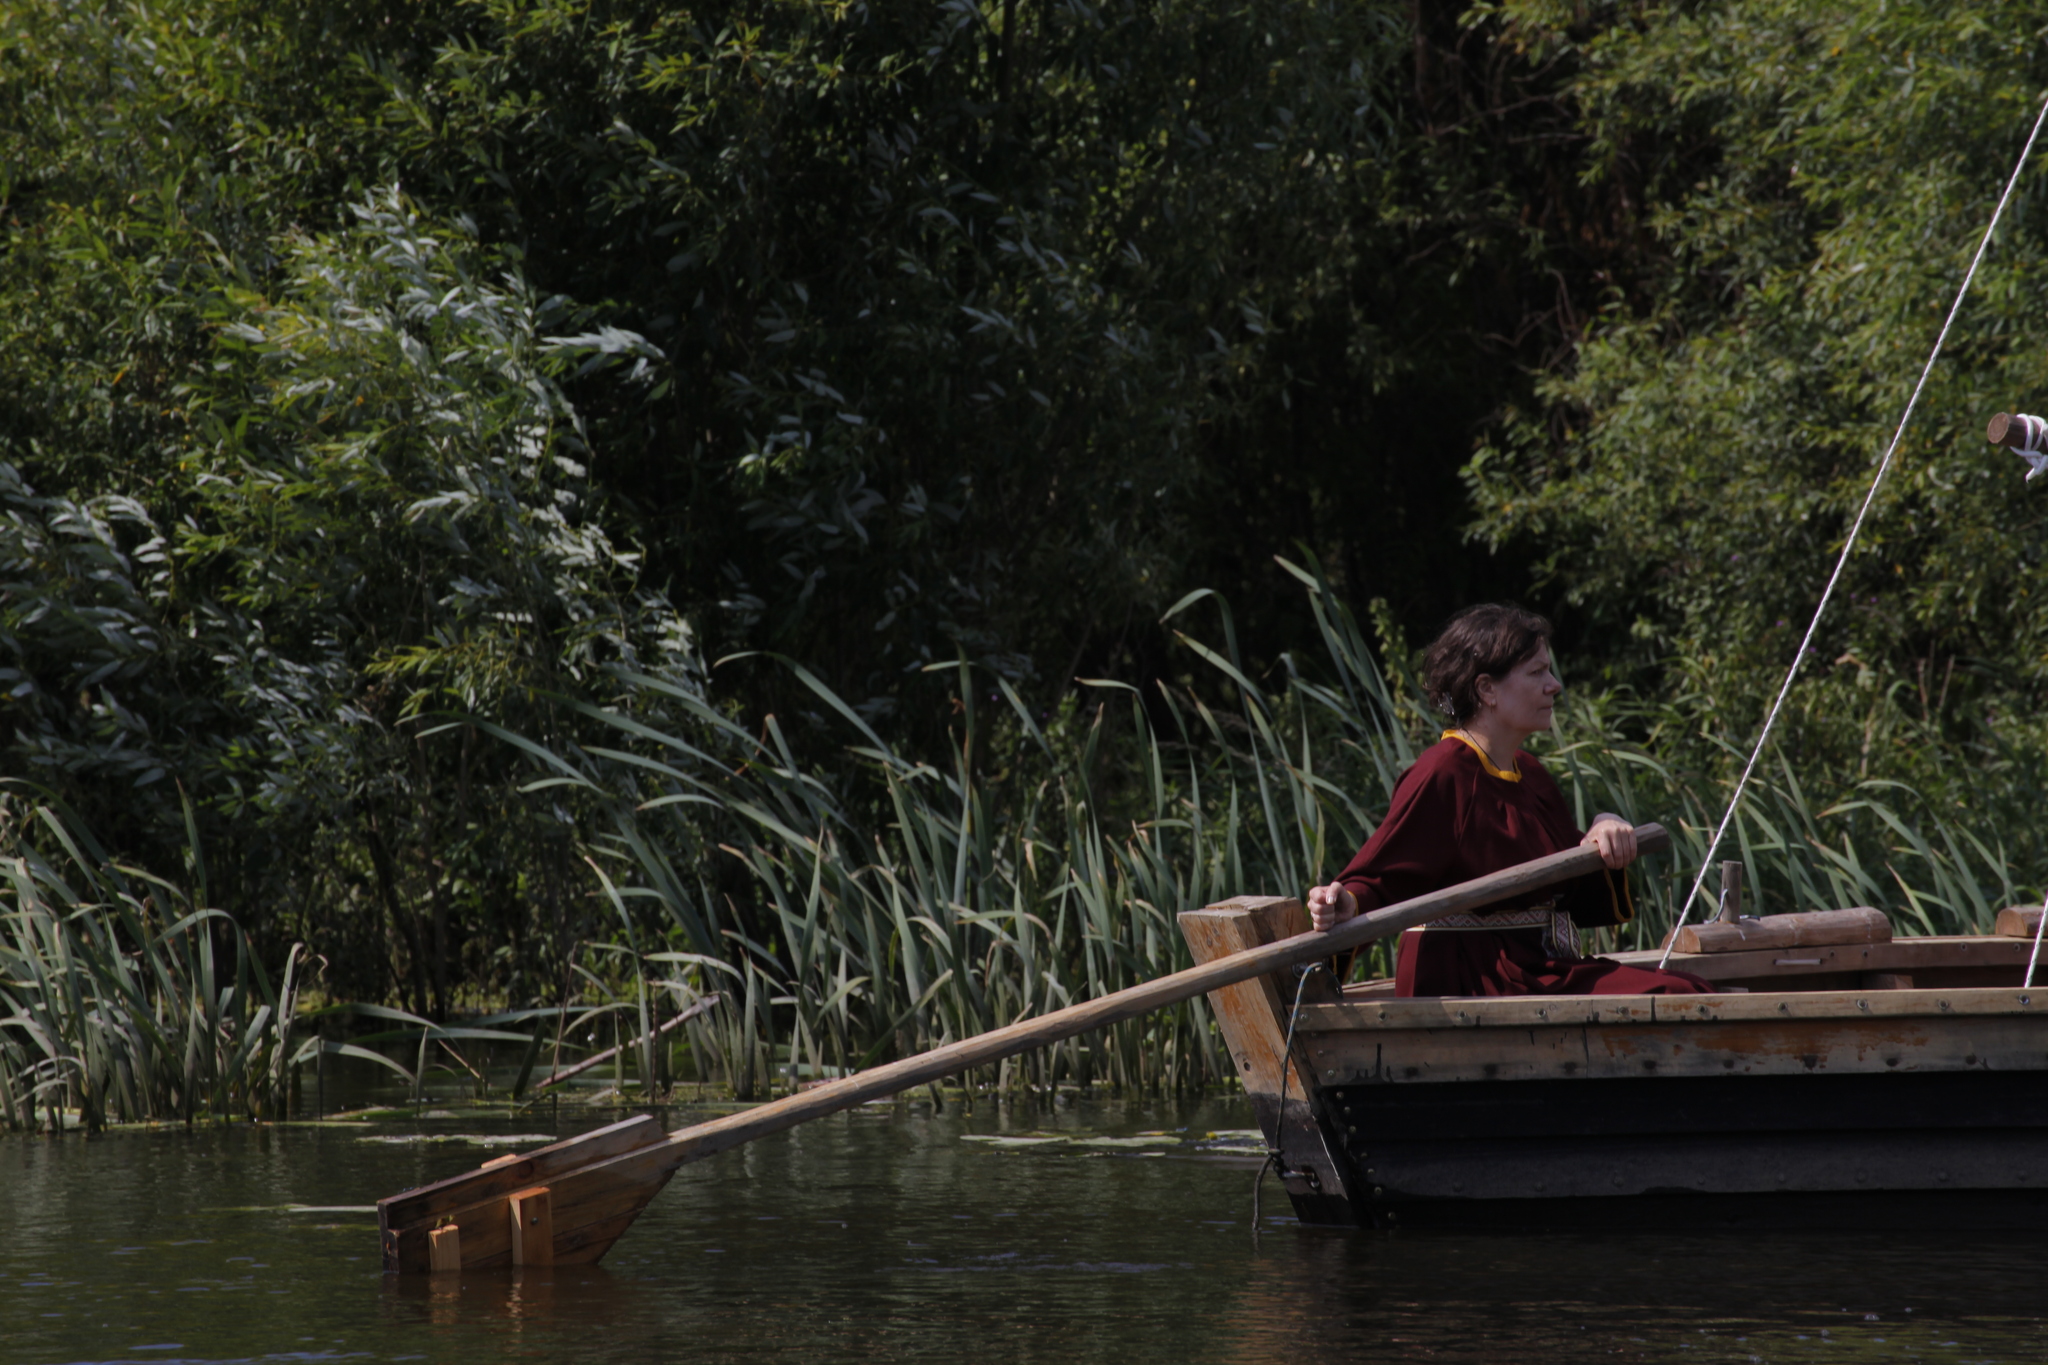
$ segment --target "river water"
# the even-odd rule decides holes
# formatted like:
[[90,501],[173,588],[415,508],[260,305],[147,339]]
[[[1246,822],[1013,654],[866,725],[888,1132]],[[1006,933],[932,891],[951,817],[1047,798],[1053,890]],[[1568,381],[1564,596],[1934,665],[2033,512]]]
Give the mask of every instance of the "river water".
[[1603,1235],[1336,1232],[1295,1226],[1272,1180],[1256,1236],[1251,1223],[1250,1112],[1237,1100],[993,1104],[936,1113],[928,1101],[861,1109],[685,1167],[598,1269],[477,1274],[402,1285],[380,1275],[373,1199],[472,1166],[491,1155],[586,1130],[613,1115],[444,1109],[365,1122],[0,1138],[0,1360],[12,1362],[876,1360],[1212,1361],[1683,1362],[2041,1361],[2048,1355],[2048,1235],[1689,1234],[1684,1228],[1619,1227]]

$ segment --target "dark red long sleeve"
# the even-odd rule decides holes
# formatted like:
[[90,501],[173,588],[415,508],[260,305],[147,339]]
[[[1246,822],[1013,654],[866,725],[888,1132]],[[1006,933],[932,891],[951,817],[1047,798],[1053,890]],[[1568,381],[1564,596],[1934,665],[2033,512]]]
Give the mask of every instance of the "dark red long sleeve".
[[[1560,789],[1538,760],[1526,753],[1517,754],[1518,781],[1496,776],[1467,744],[1449,737],[1430,747],[1397,782],[1388,815],[1338,878],[1358,897],[1361,910],[1373,909],[1577,846],[1584,836],[1573,821]],[[1482,914],[1509,911],[1560,898],[1588,904],[1570,906],[1580,923],[1615,923],[1605,878],[1596,876],[1501,903]]]
[[[1338,878],[1358,898],[1360,911],[1375,909],[1577,846],[1583,838],[1555,781],[1531,755],[1518,753],[1513,771],[1496,770],[1465,742],[1446,736],[1397,781],[1388,815]],[[1575,926],[1611,925],[1633,917],[1624,873],[1604,871],[1403,934],[1397,960],[1397,994],[1434,996],[1615,994],[1712,992],[1712,985],[1690,974],[1637,968],[1579,953]]]

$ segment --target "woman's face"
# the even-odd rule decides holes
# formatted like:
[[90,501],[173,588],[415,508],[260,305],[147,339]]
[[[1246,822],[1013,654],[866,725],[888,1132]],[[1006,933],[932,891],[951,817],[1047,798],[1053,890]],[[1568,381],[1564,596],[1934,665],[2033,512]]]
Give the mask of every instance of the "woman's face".
[[1538,645],[1534,653],[1499,679],[1483,674],[1476,682],[1484,718],[1504,728],[1527,734],[1550,730],[1555,700],[1563,689],[1553,670],[1550,651],[1546,642]]

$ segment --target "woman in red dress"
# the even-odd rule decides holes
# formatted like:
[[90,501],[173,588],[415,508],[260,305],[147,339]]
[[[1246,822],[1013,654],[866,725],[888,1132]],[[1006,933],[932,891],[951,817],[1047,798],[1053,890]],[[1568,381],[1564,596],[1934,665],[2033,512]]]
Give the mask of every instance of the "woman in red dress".
[[1638,853],[1632,825],[1615,814],[1599,813],[1586,833],[1577,829],[1555,780],[1521,746],[1533,732],[1548,731],[1561,685],[1552,669],[1547,620],[1512,606],[1484,604],[1455,616],[1427,653],[1423,676],[1433,702],[1456,723],[1397,781],[1387,816],[1335,882],[1309,891],[1309,908],[1315,929],[1325,930],[1358,914],[1582,844],[1600,850],[1605,871],[1463,915],[1450,916],[1403,935],[1397,957],[1396,994],[1436,996],[1712,993],[1711,984],[1689,973],[1643,969],[1580,954],[1577,929],[1624,923],[1634,917],[1625,871]]

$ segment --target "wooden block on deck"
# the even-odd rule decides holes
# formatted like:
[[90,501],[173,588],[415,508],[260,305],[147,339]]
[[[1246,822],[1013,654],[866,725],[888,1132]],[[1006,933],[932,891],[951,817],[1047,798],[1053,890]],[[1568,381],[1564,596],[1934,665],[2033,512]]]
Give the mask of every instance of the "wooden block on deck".
[[1768,949],[1867,943],[1890,943],[1892,929],[1886,916],[1874,907],[1857,908],[1770,916],[1734,923],[1712,923],[1686,926],[1677,933],[1676,953],[1721,953]]
[[1996,918],[1994,934],[2001,937],[2033,939],[2037,933],[2042,914],[2042,907],[2033,905],[2008,907],[2000,911]]
[[554,1229],[551,1194],[549,1187],[536,1187],[513,1195],[508,1199],[510,1224],[512,1264],[522,1266],[551,1266],[554,1261]]
[[430,1272],[436,1273],[458,1271],[462,1268],[460,1232],[459,1228],[451,1225],[431,1230],[428,1235]]

